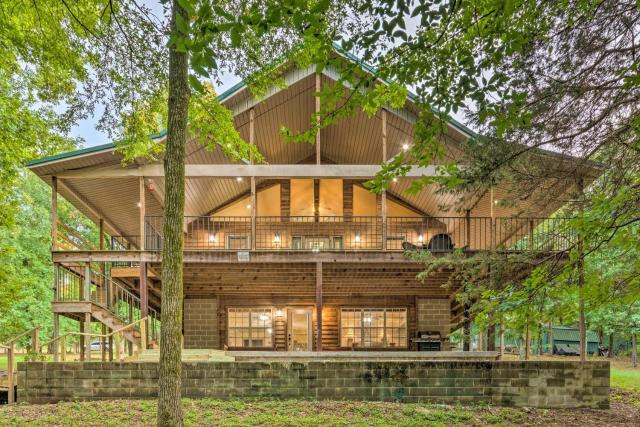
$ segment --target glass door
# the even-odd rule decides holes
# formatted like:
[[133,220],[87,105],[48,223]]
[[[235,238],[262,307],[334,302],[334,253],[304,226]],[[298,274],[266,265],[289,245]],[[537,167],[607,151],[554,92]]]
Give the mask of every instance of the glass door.
[[312,311],[309,309],[288,309],[288,351],[312,351],[312,334],[311,330],[312,326]]

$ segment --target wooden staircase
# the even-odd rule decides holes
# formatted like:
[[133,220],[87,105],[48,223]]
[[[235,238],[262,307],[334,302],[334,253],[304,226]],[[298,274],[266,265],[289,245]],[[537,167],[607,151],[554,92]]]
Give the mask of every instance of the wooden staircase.
[[[110,311],[96,304],[91,304],[91,316],[112,330],[117,330],[126,326],[127,324]],[[139,346],[141,341],[141,336],[139,331],[135,329],[127,329],[122,332],[122,336],[128,341],[132,343],[136,346]]]

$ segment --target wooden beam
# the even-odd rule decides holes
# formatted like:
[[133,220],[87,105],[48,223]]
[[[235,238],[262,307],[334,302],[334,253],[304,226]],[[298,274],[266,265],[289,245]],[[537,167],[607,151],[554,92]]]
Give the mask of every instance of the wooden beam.
[[[189,251],[184,251],[184,263],[203,263],[286,263],[314,263],[318,261],[329,263],[341,262],[348,263],[410,263],[417,262],[410,259],[401,251],[394,252],[390,251],[349,251],[323,252],[315,253],[311,251],[305,252],[297,252],[253,251],[249,252],[249,261],[238,261],[238,251]],[[53,262],[63,263],[82,262],[124,261],[129,262],[162,262],[162,254],[158,251],[74,251],[64,252],[58,251],[52,253]],[[437,257],[447,255],[443,252],[434,252],[433,256]],[[466,256],[472,256],[474,252],[466,252]]]
[[[139,289],[140,295],[140,315],[142,319],[148,316],[148,302],[147,269],[147,265],[144,261],[140,263]],[[147,337],[143,335],[142,339],[142,343],[147,343]],[[146,335],[147,328],[141,328],[141,332],[144,332]],[[147,350],[144,347],[143,350]]]
[[[316,120],[317,132],[315,136],[316,162],[317,166],[321,164],[321,155],[320,120],[320,116],[321,104],[319,96],[315,95],[315,106]],[[320,92],[322,87],[321,80],[321,74],[316,72],[315,77],[315,91]]]
[[145,242],[145,223],[146,209],[145,186],[145,181],[144,177],[139,177],[139,201],[138,205],[139,211],[139,248],[144,250]]
[[113,224],[116,224],[112,221],[83,196],[70,184],[65,181],[58,179],[58,186],[63,189],[69,193],[93,216],[98,219],[103,217],[104,224],[108,230],[112,235],[118,235],[122,236],[126,234]]
[[51,186],[52,190],[51,197],[51,243],[52,251],[57,250],[57,243],[58,221],[57,203],[58,187],[58,182],[56,176],[51,176]]
[[[381,169],[380,165],[368,165],[358,164],[354,165],[336,164],[276,164],[272,165],[264,164],[255,165],[247,164],[189,164],[184,166],[186,178],[207,177],[231,178],[252,176],[270,178],[337,178],[366,179],[374,177]],[[67,179],[123,178],[132,177],[164,177],[163,164],[150,164],[128,169],[116,167],[97,169],[87,168],[59,173],[57,177]],[[423,167],[414,166],[405,176],[411,178],[427,176],[440,176],[435,164]]]
[[250,184],[251,184],[251,217],[251,247],[254,251],[256,247],[256,213],[257,211],[256,206],[257,202],[256,187],[256,178],[252,176]]
[[322,314],[323,300],[322,277],[323,273],[322,262],[317,262],[316,265],[316,332],[316,351],[322,351]]
[[[249,142],[251,146],[255,145],[255,112],[254,108],[251,108],[249,112],[250,117],[249,122]],[[250,164],[254,164],[253,153],[254,152],[250,152],[250,156],[249,160]]]
[[[382,227],[382,249],[387,249],[387,195],[386,190],[383,190],[381,194],[381,205]],[[382,163],[386,163],[387,157],[387,118],[386,111],[382,109],[382,133]]]

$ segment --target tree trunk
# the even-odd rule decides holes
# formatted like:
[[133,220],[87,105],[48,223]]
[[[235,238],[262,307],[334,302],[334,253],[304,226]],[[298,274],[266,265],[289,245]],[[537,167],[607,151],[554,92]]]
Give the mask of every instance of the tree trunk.
[[529,360],[530,348],[530,330],[528,320],[527,321],[525,334],[524,351],[524,360]]
[[614,348],[613,350],[614,342],[614,334],[612,331],[609,335],[608,357],[609,359],[613,358]]
[[[585,278],[584,269],[584,243],[583,239],[582,226],[579,227],[578,234],[577,250],[578,252],[577,263],[576,267],[578,276],[577,280],[579,301],[579,324],[580,346],[580,360],[582,363],[586,362],[586,353],[587,347],[585,310],[584,291]],[[583,203],[584,195],[584,185],[583,180],[580,176],[577,180],[577,185],[579,201],[579,210],[578,208],[579,218],[582,220],[584,216],[584,207]]]
[[[159,393],[157,426],[181,426],[183,422],[181,399],[181,356],[182,334],[183,280],[183,223],[185,196],[185,150],[187,131],[187,118],[189,97],[188,68],[188,57],[186,53],[177,51],[170,46],[169,59],[169,88],[167,137],[164,161],[165,181],[165,199],[161,277],[162,281],[160,358],[159,369]],[[179,5],[179,0],[174,0],[172,8],[171,31],[177,31],[176,16],[180,13],[188,23],[188,15]]]
[[638,366],[637,345],[637,338],[636,334],[632,334],[632,345],[631,362],[634,369]]
[[538,325],[537,348],[537,355],[541,357],[543,353],[542,349],[543,337],[543,330],[542,325],[540,322]]
[[504,355],[505,337],[505,331],[504,324],[501,320],[500,325],[500,329],[499,333],[500,337],[499,336],[500,342],[499,341],[500,350],[500,357],[501,361]]
[[548,353],[551,355],[553,355],[553,327],[552,320],[549,320],[548,329],[548,344],[549,348],[548,349]]

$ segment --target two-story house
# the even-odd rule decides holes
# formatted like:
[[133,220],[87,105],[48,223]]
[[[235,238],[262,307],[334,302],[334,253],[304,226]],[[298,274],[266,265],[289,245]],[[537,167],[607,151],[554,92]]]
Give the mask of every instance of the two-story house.
[[[218,97],[233,112],[235,126],[245,140],[257,146],[267,163],[232,162],[219,150],[209,151],[195,142],[187,143],[184,233],[184,347],[239,350],[312,351],[374,349],[414,350],[417,333],[427,330],[440,337],[433,348],[448,349],[447,334],[463,325],[464,309],[455,299],[456,288],[443,287],[450,272],[444,270],[421,281],[415,278],[425,267],[404,254],[404,249],[413,247],[441,254],[460,247],[469,257],[482,250],[527,250],[558,251],[570,247],[570,236],[560,233],[564,220],[549,217],[559,206],[533,206],[503,207],[497,202],[502,195],[500,186],[465,203],[461,210],[442,211],[439,207],[456,204],[456,200],[429,187],[414,196],[405,192],[415,178],[434,173],[434,167],[417,167],[392,183],[387,191],[376,196],[362,185],[379,171],[380,165],[411,145],[418,111],[410,98],[402,109],[384,108],[371,118],[362,112],[322,129],[315,144],[284,143],[279,130],[284,126],[297,131],[306,129],[317,106],[315,94],[320,87],[335,80],[336,72],[328,68],[321,72],[291,67],[283,72],[286,88],[274,88],[257,100],[244,84],[237,85]],[[65,316],[78,320],[83,331],[96,321],[111,331],[146,316],[150,343],[156,341],[162,288],[160,279],[164,190],[163,163],[140,160],[124,167],[114,145],[107,144],[31,161],[27,167],[52,187],[52,256],[56,271],[54,319]],[[101,238],[98,247],[90,246],[78,233],[57,219],[57,195],[62,196],[99,226]],[[450,120],[446,140],[448,157],[455,158],[472,133],[459,123]],[[572,159],[542,153],[558,164]],[[125,338],[135,343],[140,334],[130,333]],[[163,143],[164,135],[157,135],[157,144]]]

